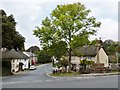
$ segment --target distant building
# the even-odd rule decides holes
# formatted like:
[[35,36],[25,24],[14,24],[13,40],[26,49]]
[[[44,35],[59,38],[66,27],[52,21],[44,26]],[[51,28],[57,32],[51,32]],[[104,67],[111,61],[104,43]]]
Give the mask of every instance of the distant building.
[[27,52],[38,53],[36,52],[40,51],[39,47],[35,46],[32,46],[25,51]]
[[37,55],[31,52],[22,52],[30,58],[30,65],[34,64],[32,63],[36,64],[38,60],[37,59]]

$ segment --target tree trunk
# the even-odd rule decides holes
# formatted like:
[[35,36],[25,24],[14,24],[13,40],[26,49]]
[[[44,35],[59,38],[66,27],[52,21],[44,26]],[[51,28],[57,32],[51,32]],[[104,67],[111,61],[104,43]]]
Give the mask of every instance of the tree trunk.
[[71,48],[71,31],[69,29],[69,61],[68,65],[69,67],[68,72],[71,72],[71,53],[72,49]]
[[54,59],[52,59],[52,63],[54,66]]
[[71,49],[69,49],[69,61],[68,65],[69,67],[68,72],[71,72]]

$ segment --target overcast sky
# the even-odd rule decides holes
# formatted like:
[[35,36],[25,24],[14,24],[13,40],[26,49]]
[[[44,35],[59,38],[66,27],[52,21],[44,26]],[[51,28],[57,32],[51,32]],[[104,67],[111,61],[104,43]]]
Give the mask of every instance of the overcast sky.
[[97,33],[97,36],[93,36],[89,39],[93,40],[92,39],[101,37],[103,39],[101,40],[111,39],[117,41],[118,41],[118,1],[120,0],[106,0],[108,1],[102,0],[98,1],[98,0],[62,0],[0,0],[0,9],[3,9],[7,14],[8,15],[13,14],[15,19],[17,23],[16,30],[26,38],[25,47],[25,49],[27,49],[31,46],[35,45],[40,47],[40,44],[38,38],[36,38],[33,34],[33,29],[34,31],[36,26],[40,26],[43,19],[47,16],[49,16],[53,9],[59,4],[66,4],[71,3],[80,2],[86,6],[86,8],[91,10],[92,12],[91,11],[90,15],[96,17],[97,21],[100,21],[102,24]]

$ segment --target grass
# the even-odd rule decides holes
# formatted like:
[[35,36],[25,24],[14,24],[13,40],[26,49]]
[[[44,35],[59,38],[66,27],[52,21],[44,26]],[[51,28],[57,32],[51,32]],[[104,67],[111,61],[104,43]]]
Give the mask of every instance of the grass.
[[113,73],[120,72],[120,70],[112,70]]
[[76,76],[81,74],[77,72],[69,72],[71,73],[67,72],[65,73],[61,73],[55,74],[51,74],[49,75],[53,76],[66,77],[66,76],[68,77],[71,76],[69,77],[73,76]]

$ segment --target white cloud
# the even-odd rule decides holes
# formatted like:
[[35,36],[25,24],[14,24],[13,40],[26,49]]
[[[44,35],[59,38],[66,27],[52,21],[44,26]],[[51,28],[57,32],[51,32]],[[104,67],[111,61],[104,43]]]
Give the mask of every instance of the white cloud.
[[115,21],[111,19],[103,19],[102,21],[101,19],[102,24],[100,29],[98,33],[100,33],[98,35],[102,37],[102,36],[106,38],[104,39],[108,38],[109,40],[109,38],[114,40],[118,40],[118,23]]
[[107,18],[105,19],[100,20],[101,22],[102,23],[100,28],[97,32],[97,36],[91,36],[91,39],[93,39],[101,37],[103,39],[101,40],[111,39],[117,41],[118,41],[118,23],[117,22],[113,20],[108,18],[107,20]]
[[51,13],[51,11],[55,8],[57,4],[61,4],[73,2],[79,2],[79,1],[84,4],[85,4],[86,7],[92,11],[91,14],[92,15],[96,17],[98,22],[99,21],[102,22],[102,25],[98,32],[98,36],[96,37],[102,37],[104,39],[108,39],[110,38],[114,40],[117,40],[118,36],[117,38],[118,33],[117,20],[118,13],[117,8],[118,0],[108,0],[110,1],[102,0],[82,0],[12,0],[12,3],[11,0],[1,0],[0,3],[0,8],[5,10],[5,11],[8,15],[13,14],[15,18],[15,19],[18,23],[17,25],[17,29],[26,39],[25,47],[26,49],[30,47],[31,45],[35,45],[39,46],[39,39],[32,35],[35,28],[35,26],[40,26],[42,20]]

